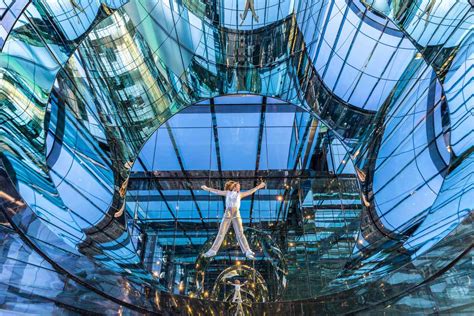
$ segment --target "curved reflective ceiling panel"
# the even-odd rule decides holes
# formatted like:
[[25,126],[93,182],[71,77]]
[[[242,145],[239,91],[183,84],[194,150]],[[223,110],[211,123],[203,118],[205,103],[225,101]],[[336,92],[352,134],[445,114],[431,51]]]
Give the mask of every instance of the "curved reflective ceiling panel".
[[[360,0],[289,1],[285,0],[193,1],[142,0],[128,1],[43,0],[39,1],[5,0],[0,2],[0,230],[1,236],[0,309],[16,312],[39,309],[88,313],[102,307],[109,313],[245,313],[276,313],[301,312],[348,313],[379,311],[414,313],[472,313],[469,258],[472,254],[474,87],[473,79],[474,11],[471,1],[377,1]],[[203,256],[213,242],[224,212],[225,200],[202,190],[201,185],[222,189],[227,180],[238,180],[246,191],[264,180],[268,186],[242,201],[240,209],[244,230],[256,259],[250,261],[239,249],[236,234],[230,231],[214,259]],[[44,286],[32,279],[35,272],[53,283]],[[35,293],[30,299],[21,293]]]

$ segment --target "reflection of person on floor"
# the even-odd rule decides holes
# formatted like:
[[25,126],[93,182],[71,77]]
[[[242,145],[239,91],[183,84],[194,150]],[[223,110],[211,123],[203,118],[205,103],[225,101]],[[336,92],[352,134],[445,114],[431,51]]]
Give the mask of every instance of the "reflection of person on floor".
[[243,14],[242,13],[240,14],[241,20],[241,25],[242,25],[246,18],[248,11],[250,10],[254,19],[257,23],[259,22],[259,18],[256,13],[255,11],[254,4],[254,0],[246,0],[245,6]]
[[254,259],[254,253],[250,248],[243,232],[242,220],[240,214],[240,203],[241,199],[250,196],[258,190],[263,188],[267,185],[263,182],[256,187],[248,191],[240,192],[240,186],[239,182],[231,181],[226,182],[224,191],[218,190],[203,185],[201,188],[206,191],[226,197],[226,208],[224,216],[219,228],[217,236],[212,246],[204,255],[204,257],[212,257],[216,255],[220,247],[229,228],[231,221],[236,234],[237,240],[243,253],[250,259]]
[[226,283],[233,286],[234,286],[234,294],[232,299],[232,303],[236,303],[237,307],[235,315],[244,315],[244,312],[242,304],[243,303],[241,293],[241,288],[246,285],[247,281],[242,284],[241,285],[240,280],[235,280],[234,283],[228,282]]

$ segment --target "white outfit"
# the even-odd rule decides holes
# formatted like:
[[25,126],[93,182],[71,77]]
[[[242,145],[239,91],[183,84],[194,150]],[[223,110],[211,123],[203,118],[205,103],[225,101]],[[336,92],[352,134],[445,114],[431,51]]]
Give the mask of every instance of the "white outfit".
[[242,285],[240,284],[233,284],[235,291],[234,289],[234,294],[232,300],[232,302],[237,304],[236,312],[235,315],[244,315],[242,304],[243,303],[241,295],[241,289]]
[[239,284],[233,284],[234,288],[235,288],[233,297],[232,302],[235,303],[242,303],[241,290],[241,285]]
[[235,208],[240,209],[241,199],[240,192],[234,191],[227,191],[226,198],[226,209],[228,209]]
[[244,234],[243,229],[242,221],[239,208],[240,208],[241,197],[240,192],[232,191],[227,191],[226,196],[226,210],[222,222],[221,222],[217,236],[213,244],[210,249],[207,253],[209,254],[215,255],[219,249],[222,243],[229,228],[231,221],[236,234],[237,240],[241,249],[244,254],[253,256],[254,254],[250,249],[248,242]]

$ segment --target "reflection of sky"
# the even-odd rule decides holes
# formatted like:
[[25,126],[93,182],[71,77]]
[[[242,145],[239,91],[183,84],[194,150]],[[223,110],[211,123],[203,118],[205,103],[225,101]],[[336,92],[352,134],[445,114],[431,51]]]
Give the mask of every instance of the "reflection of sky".
[[[127,0],[106,0],[98,1],[82,0],[68,1],[64,0],[62,1],[46,1],[42,3],[48,13],[48,17],[54,17],[55,21],[68,40],[76,39],[84,34],[92,25],[102,3],[113,9],[121,7]],[[29,6],[28,11],[31,15],[41,15],[33,6]]]
[[[435,148],[440,157],[434,156],[432,151],[425,145],[433,140],[427,137],[432,133],[435,138],[443,140],[443,136],[441,120],[441,112],[436,108],[440,107],[440,84],[433,85],[427,78],[431,78],[431,72],[426,72],[416,91],[407,91],[400,100],[402,100],[393,111],[388,114],[391,119],[387,121],[382,142],[378,154],[373,182],[374,195],[377,212],[386,228],[393,230],[401,230],[406,225],[425,212],[433,203],[443,182],[443,178],[440,174],[439,163],[449,163],[449,154],[443,143]],[[434,125],[430,125],[426,118],[427,104],[435,109],[433,116]],[[439,160],[437,165],[435,159]],[[429,96],[433,96],[433,101]]]
[[448,175],[437,197],[426,218],[412,236],[411,238],[406,241],[405,248],[417,250],[416,255],[420,255],[449,234],[453,230],[473,211],[474,189],[472,178],[474,173],[474,158],[472,154],[465,159],[461,165]]
[[[414,41],[423,46],[435,46],[445,42],[445,47],[450,47],[457,44],[459,37],[471,27],[473,22],[471,13],[470,19],[464,19],[470,8],[469,1],[449,0],[436,1],[430,0],[412,1],[409,4],[411,13],[405,15],[404,22],[404,28],[410,35]],[[371,0],[363,0],[362,2],[394,20],[398,17],[401,21],[401,8],[407,6],[405,1]]]
[[451,149],[456,155],[460,155],[471,147],[474,141],[474,48],[474,32],[467,39],[456,55],[444,82],[444,87],[449,108],[451,125],[450,138],[451,136]]
[[[215,109],[215,119],[220,157],[217,157],[212,112],[207,101],[191,106],[177,114],[169,120],[156,131],[142,149],[132,171],[158,170],[167,171],[181,171],[180,159],[186,171],[199,170],[218,170],[218,159],[220,159],[222,170],[256,170],[260,127],[263,122],[263,127],[259,170],[287,169],[292,137],[295,132],[294,123],[296,114],[302,110],[292,105],[268,98],[266,106],[265,118],[261,123],[263,98],[259,96],[228,96],[214,99]],[[130,210],[137,210],[139,217],[151,220],[171,221],[175,216],[184,222],[200,222],[199,208],[205,221],[219,221],[224,208],[223,199],[199,190],[194,190],[195,199],[193,199],[189,190],[164,190],[160,192],[154,189],[147,191],[128,192],[133,196],[127,202]],[[283,189],[266,189],[258,191],[256,195],[267,195],[271,198],[257,198],[253,205],[252,217],[250,216],[251,198],[242,200],[241,215],[244,222],[248,223],[251,217],[255,220],[268,221],[276,219],[281,202],[276,200],[277,196],[283,193]],[[138,206],[136,194],[140,196]],[[251,189],[246,187],[241,190]]]
[[[193,105],[173,117],[155,132],[143,148],[139,156],[142,164],[136,163],[133,170],[181,170],[177,155],[181,157],[185,170],[217,170],[218,166],[212,121],[212,115],[208,105]],[[246,97],[246,104],[236,105],[235,103],[242,102],[242,98],[226,97],[215,101],[215,115],[222,170],[254,170],[256,166],[262,104],[262,97]],[[294,129],[293,124],[297,108],[287,104],[278,104],[278,106],[267,106],[264,122],[265,126],[262,137],[260,164],[262,169],[286,169],[290,150],[290,142]],[[278,108],[286,107],[282,112]],[[173,140],[177,147],[173,148]]]
[[[225,26],[234,29],[252,29],[265,26],[279,20],[283,19],[293,12],[294,0],[228,0],[224,1],[220,1],[219,6],[220,22]],[[245,20],[242,21],[241,16],[243,13],[247,1],[253,1],[256,15],[258,16],[258,22],[254,19],[250,10],[247,13]]]
[[377,109],[389,94],[413,55],[415,50],[408,40],[401,38],[399,34],[385,34],[380,30],[365,22],[361,22],[356,13],[346,7],[345,1],[337,1],[332,10],[331,19],[327,21],[324,37],[315,60],[316,69],[320,72],[326,85],[337,95],[356,106],[372,110]]
[[[388,210],[384,219],[395,227],[423,210],[429,210],[428,217],[419,229],[422,234],[409,241],[409,246],[430,245],[446,235],[472,209],[472,186],[457,186],[464,181],[468,184],[473,172],[465,172],[458,178],[448,178],[433,207],[428,208],[442,183],[425,146],[428,142],[423,124],[412,136],[399,133],[392,137],[384,139],[380,159],[385,155],[392,158],[383,165],[378,164],[376,185],[378,207]],[[344,7],[340,5],[329,20],[324,40],[318,50],[319,70],[325,82],[335,93],[352,103],[370,109],[375,108],[393,88],[413,54],[413,48],[390,34],[379,35],[365,24],[360,24],[349,10],[345,20],[341,18]],[[135,170],[179,170],[178,154],[187,170],[217,170],[217,161],[221,158],[223,170],[245,169],[253,170],[256,166],[260,117],[258,97],[254,97],[257,104],[240,106],[255,108],[254,112],[234,114],[223,109],[228,99],[216,107],[217,135],[214,131],[210,112],[184,112],[172,119],[145,147],[142,159],[144,164],[136,164]],[[74,144],[66,143],[58,153],[59,158],[51,170],[51,177],[64,203],[81,217],[72,222],[67,213],[42,195],[37,195],[35,201],[39,216],[72,236],[83,238],[76,226],[87,227],[100,220],[110,203],[111,188],[101,181],[105,173],[92,166],[96,162],[80,156],[72,150],[83,145],[78,138]],[[466,63],[454,61],[445,82],[452,125],[451,137],[454,152],[461,154],[472,144],[472,121],[466,113],[471,109],[466,101],[472,101],[472,81],[468,71],[472,71],[472,57]],[[265,117],[260,169],[286,169],[288,162],[288,156],[293,130],[294,112],[275,113],[268,110]],[[145,206],[150,211],[147,216],[163,219],[172,219],[172,214],[189,221],[196,219],[198,206],[206,218],[219,218],[223,208],[222,201],[207,199],[208,193],[198,192],[194,194],[206,198],[197,202],[189,201],[189,191],[165,192],[183,197],[171,206],[171,211],[160,199]],[[437,44],[447,39],[458,23],[453,17],[462,16],[456,6],[452,8],[449,1],[438,1],[429,21],[433,21],[444,12],[450,12],[450,25],[427,24],[420,20],[406,28],[422,43]],[[58,6],[71,6],[69,1],[51,2],[50,17],[68,10],[58,23],[66,39],[76,39],[88,29],[93,21],[98,7],[95,2],[76,0],[81,5],[91,4],[83,12]],[[292,1],[263,1],[255,0],[256,12],[260,19],[257,24],[249,11],[241,29],[262,26],[285,17],[292,9]],[[25,60],[41,58],[43,66],[57,64],[44,47],[25,48],[17,41],[6,47],[18,58],[17,65],[23,65],[22,54],[31,54]],[[245,1],[221,1],[221,17],[223,25],[238,28]],[[202,34],[183,22],[176,22],[169,14],[166,21],[176,28],[177,37],[195,47]],[[161,57],[174,61],[172,65],[183,63],[182,68],[187,66],[183,53],[165,36],[159,42]],[[253,217],[269,220],[274,219],[280,203],[269,199],[256,201]],[[40,76],[36,67],[34,83],[46,92],[54,74]],[[410,118],[395,127],[399,130],[411,130],[411,120],[419,119],[415,108]],[[242,214],[245,223],[249,221],[250,199],[242,202]],[[132,253],[124,248],[113,254],[124,258]],[[28,187],[20,189],[24,197],[36,194]],[[31,9],[28,13],[30,20],[38,19],[38,13]],[[279,191],[263,190],[257,194],[277,195]],[[212,140],[219,137],[220,158]],[[60,49],[50,43],[48,49],[59,55]],[[339,19],[344,25],[339,28],[334,25]],[[412,97],[423,100],[424,96],[420,93]],[[320,34],[311,29],[304,34]],[[387,184],[392,174],[397,180]],[[338,157],[342,159],[343,153],[335,150]],[[78,192],[77,188],[84,186],[88,189]],[[182,73],[177,65],[173,72]],[[415,90],[421,91],[424,87],[420,84]],[[104,245],[111,246],[122,239]],[[155,39],[157,33],[148,31]],[[462,50],[457,54],[471,54]],[[148,194],[160,194],[151,190]]]
[[[161,193],[156,190],[148,190],[145,192],[129,192],[129,197],[127,200],[127,205],[129,209],[137,212],[137,217],[143,220],[152,221],[162,221],[166,222],[173,221],[175,216],[181,222],[188,222],[201,223],[201,217],[206,222],[216,222],[220,221],[224,211],[224,204],[222,198],[200,190],[193,190],[196,200],[194,201],[189,190],[162,190]],[[253,207],[252,216],[250,215],[251,201],[251,197],[241,200],[240,214],[244,223],[249,223],[252,217],[253,222],[264,221],[275,221],[282,202],[276,200],[276,196],[283,193],[283,190],[272,190],[265,189],[257,191]],[[270,199],[259,198],[259,195],[269,195]],[[200,209],[201,215],[199,213],[198,208]]]

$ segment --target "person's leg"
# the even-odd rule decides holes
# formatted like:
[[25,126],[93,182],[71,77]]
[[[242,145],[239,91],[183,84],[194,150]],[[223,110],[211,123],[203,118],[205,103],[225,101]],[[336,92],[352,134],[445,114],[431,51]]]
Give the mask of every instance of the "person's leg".
[[254,253],[251,250],[249,246],[248,242],[244,234],[243,229],[242,220],[240,216],[240,213],[237,213],[235,217],[232,218],[232,222],[234,231],[235,231],[237,240],[242,251],[246,256],[252,255],[252,257]]
[[426,27],[430,21],[430,17],[436,3],[436,0],[431,0],[427,7],[427,14],[425,20],[425,29]]
[[209,257],[214,256],[218,251],[222,243],[229,228],[232,219],[230,210],[226,210],[222,221],[220,225],[218,233],[210,249],[206,252],[204,256]]
[[240,315],[238,316],[244,315],[243,306],[242,308],[242,304],[241,302],[237,303],[236,312],[235,316],[236,315]]
[[249,0],[247,0],[245,4],[244,12],[240,14],[241,20],[241,26],[246,18],[248,11],[250,7]]
[[254,6],[254,0],[250,0],[248,1],[249,3],[249,7],[253,17],[257,23],[259,22],[259,18],[256,13]]

